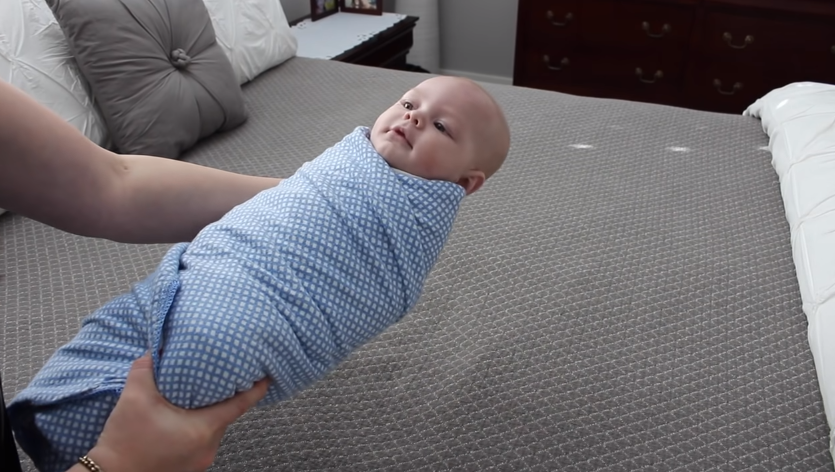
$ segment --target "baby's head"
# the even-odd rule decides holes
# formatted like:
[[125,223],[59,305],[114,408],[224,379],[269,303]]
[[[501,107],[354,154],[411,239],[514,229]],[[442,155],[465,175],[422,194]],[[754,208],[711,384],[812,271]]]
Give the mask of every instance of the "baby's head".
[[426,179],[451,181],[461,185],[468,195],[474,192],[501,167],[508,153],[510,144],[510,132],[502,110],[492,97],[481,87],[471,80],[457,77],[441,76],[426,80],[404,94],[402,98],[378,117],[371,131],[371,141],[377,151],[393,167]]

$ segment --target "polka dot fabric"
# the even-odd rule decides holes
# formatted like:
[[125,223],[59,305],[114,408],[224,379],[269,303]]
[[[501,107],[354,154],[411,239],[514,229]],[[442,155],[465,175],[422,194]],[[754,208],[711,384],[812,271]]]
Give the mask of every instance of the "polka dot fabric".
[[21,447],[32,457],[39,458],[38,468],[44,472],[65,470],[94,444],[121,391],[132,361],[151,348],[159,390],[170,402],[193,409],[223,400],[268,375],[273,380],[262,406],[290,398],[323,377],[354,350],[402,318],[417,303],[426,278],[447,239],[464,194],[463,188],[450,182],[429,181],[392,170],[371,145],[366,127],[359,127],[273,189],[266,190],[207,227],[189,244],[173,245],[155,271],[126,295],[113,299],[86,320],[73,341],[59,349],[9,408]]

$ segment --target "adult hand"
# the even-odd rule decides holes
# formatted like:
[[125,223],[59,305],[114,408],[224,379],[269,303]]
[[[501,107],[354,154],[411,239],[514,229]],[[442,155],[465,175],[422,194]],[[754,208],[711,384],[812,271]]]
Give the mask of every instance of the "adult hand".
[[176,407],[163,398],[154,383],[152,358],[147,354],[134,362],[121,397],[110,416],[96,445],[88,454],[104,471],[133,472],[193,472],[204,471],[213,463],[222,438],[228,426],[261,400],[267,391],[268,383],[266,379],[256,383],[252,389],[241,393],[221,403],[200,409],[188,410]]

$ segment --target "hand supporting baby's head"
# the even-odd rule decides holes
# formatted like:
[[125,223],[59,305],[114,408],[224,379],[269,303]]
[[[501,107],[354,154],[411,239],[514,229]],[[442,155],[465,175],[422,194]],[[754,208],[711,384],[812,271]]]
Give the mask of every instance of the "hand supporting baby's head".
[[509,128],[500,106],[482,87],[469,79],[442,76],[428,79],[404,94],[402,98],[378,117],[371,131],[371,141],[377,151],[393,167],[427,179],[451,181],[460,184],[470,195],[501,167],[509,151],[510,141]]

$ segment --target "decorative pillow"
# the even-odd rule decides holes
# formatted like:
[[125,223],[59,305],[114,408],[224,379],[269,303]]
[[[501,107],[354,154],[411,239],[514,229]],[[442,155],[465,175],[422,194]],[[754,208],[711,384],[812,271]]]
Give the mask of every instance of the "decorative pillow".
[[276,0],[204,0],[215,29],[217,40],[231,62],[239,83],[242,84],[253,79],[266,70],[278,65],[295,56],[298,48],[297,39],[290,28],[280,1]]
[[18,88],[68,122],[92,141],[101,146],[106,145],[107,133],[104,121],[96,108],[68,47],[65,37],[48,6],[40,0],[0,0],[0,70],[0,78]]
[[146,154],[174,158],[203,138],[215,132],[232,129],[243,123],[247,116],[240,87],[228,59],[216,41],[212,23],[202,0],[46,0],[63,30],[81,71],[88,82],[101,110],[117,150],[126,154]]

